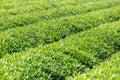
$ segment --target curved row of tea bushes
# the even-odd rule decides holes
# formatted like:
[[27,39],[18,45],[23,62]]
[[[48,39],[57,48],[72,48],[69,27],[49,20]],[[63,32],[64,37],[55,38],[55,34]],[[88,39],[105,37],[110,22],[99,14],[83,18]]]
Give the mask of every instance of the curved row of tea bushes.
[[[1,67],[0,71],[0,75],[1,79],[21,79],[19,80],[23,79],[27,80],[34,79],[49,80],[52,79],[56,77],[56,78],[65,79],[64,75],[71,74],[73,73],[72,69],[77,70],[81,70],[83,67],[83,65],[82,65],[75,60],[64,54],[59,53],[55,54],[57,53],[50,54],[51,55],[50,56],[46,56],[49,55],[47,52],[47,54],[41,54],[41,53],[40,51],[41,56],[39,56],[33,54],[37,52],[33,50],[32,49],[33,55],[27,54],[29,55],[27,55],[23,57],[22,55],[23,58],[15,56],[13,57],[15,58],[11,58],[15,60],[15,61],[14,63],[13,60],[11,60],[9,62],[5,62],[5,66],[4,64],[3,66],[4,60],[1,59],[0,62],[1,65],[0,66]],[[24,57],[27,57],[25,61],[24,58]],[[6,67],[6,64],[7,65],[9,65],[9,67]],[[30,60],[33,58],[34,56],[34,60]],[[20,54],[19,56],[21,56]],[[11,61],[13,62],[11,63]],[[57,73],[56,71],[57,69]],[[44,52],[46,53],[45,51]],[[22,59],[24,60],[21,60]],[[16,62],[17,61],[19,62]],[[6,72],[7,71],[9,72]]]
[[120,52],[117,53],[112,55],[110,59],[107,59],[107,61],[101,63],[99,66],[95,67],[91,70],[86,73],[85,73],[81,75],[80,74],[74,77],[75,78],[70,78],[70,77],[67,79],[65,80],[89,80],[87,79],[94,80],[119,80],[120,78]]
[[[40,11],[39,9],[35,10],[34,8],[34,10],[27,13],[24,12],[24,13],[16,15],[17,13],[12,12],[8,13],[5,12],[5,14],[1,13],[2,17],[2,22],[0,22],[0,31],[3,31],[8,29],[22,26],[31,24],[36,23],[42,21],[44,21],[58,18],[66,16],[70,16],[73,15],[86,13],[92,11],[98,10],[101,9],[108,8],[119,5],[120,3],[120,1],[118,0],[108,1],[110,0],[104,0],[106,1],[90,2],[78,5],[72,6],[68,6],[62,7],[62,6],[58,8],[50,9],[46,11],[47,10]],[[14,14],[10,16],[9,14]]]
[[67,5],[71,6],[74,5],[72,6],[85,3],[90,2],[94,2],[99,1],[101,0],[79,0],[81,1],[76,0],[72,1],[74,0],[56,0],[58,1],[52,0],[43,0],[29,1],[22,0],[16,1],[12,1],[8,0],[10,1],[2,1],[0,7],[0,12],[4,12],[0,15],[5,14],[6,14],[7,11],[9,13],[15,15],[18,13],[22,13],[36,11],[36,10],[40,12],[40,11],[45,10],[54,9],[55,8],[59,8],[65,6],[69,6]]
[[[0,8],[0,9],[5,10],[13,10],[18,9],[22,10],[20,9],[25,10],[25,6],[28,7],[32,6],[33,7],[35,8],[36,6],[39,7],[40,10],[46,9],[44,10],[51,9],[57,7],[65,6],[70,5],[77,5],[81,3],[84,3],[94,1],[94,2],[97,1],[101,1],[99,0],[79,0],[81,1],[76,0],[72,1],[74,0],[39,0],[29,1],[21,0],[17,1],[9,0],[10,1],[6,0],[8,1],[5,0],[0,2],[1,3]],[[33,11],[33,8],[32,9]]]
[[120,5],[120,1],[116,0],[111,1],[107,0],[101,1],[103,0],[95,2],[90,2],[78,5],[72,6],[67,6],[59,8],[54,8],[56,9],[49,10],[46,12],[40,13],[42,14],[41,17],[42,20],[49,20],[58,18],[66,16],[70,16],[79,14],[83,14],[89,12],[102,9],[113,7],[119,5]]
[[30,48],[35,47],[39,45],[42,45],[54,42],[55,41],[57,41],[70,35],[75,33],[90,29],[104,23],[111,22],[119,19],[120,17],[120,6],[116,6],[118,7],[115,7],[108,9],[101,10],[85,14],[81,15],[79,15],[68,17],[61,18],[57,20],[52,20],[45,23],[41,23],[43,22],[33,25],[26,26],[24,27],[20,27],[8,30],[8,31],[0,33],[0,48],[1,52],[0,55],[1,57],[6,54],[9,53],[19,52],[19,51],[27,49],[25,48]]
[[[87,70],[110,56],[120,50],[120,43],[119,45],[120,39],[120,19],[119,21],[107,24],[102,25],[93,29],[76,34],[70,36],[65,39],[58,41],[60,42],[55,42],[51,44],[37,47],[33,49],[29,49],[25,51],[20,52],[12,55],[7,55],[0,59],[0,75],[2,75],[2,77],[0,78],[7,79],[28,79],[26,80],[32,79],[45,78],[47,77],[41,76],[46,74],[50,76],[49,80],[50,79],[55,80],[63,80],[68,76],[70,76],[78,72],[83,72]],[[86,65],[91,65],[91,67],[90,67]]]

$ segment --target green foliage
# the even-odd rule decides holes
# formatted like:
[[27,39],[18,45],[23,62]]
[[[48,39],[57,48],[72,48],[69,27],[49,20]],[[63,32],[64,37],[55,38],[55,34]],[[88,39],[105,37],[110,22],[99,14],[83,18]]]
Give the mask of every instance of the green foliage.
[[[91,68],[95,65],[99,63],[101,61],[107,58],[114,53],[120,49],[116,48],[114,48],[118,45],[114,45],[119,41],[120,41],[118,37],[120,37],[119,33],[120,27],[120,21],[119,21],[108,24],[105,24],[90,30],[86,31],[76,34],[70,36],[63,40],[58,41],[60,42],[55,42],[51,44],[37,47],[33,49],[29,49],[25,51],[20,52],[12,55],[7,55],[0,59],[0,63],[1,67],[0,70],[0,74],[1,74],[3,79],[27,79],[37,79],[39,78],[56,80],[56,79],[60,80],[64,80],[67,76],[72,76],[70,75],[75,74],[80,71],[82,72],[86,71]],[[102,57],[98,57],[102,54],[104,54],[105,57],[101,58]],[[115,40],[118,39],[118,41]],[[99,54],[98,52],[99,49]]]
[[57,20],[47,21],[49,22],[43,23],[43,22],[33,25],[31,25],[19,28],[18,26],[18,28],[7,30],[9,31],[1,32],[0,35],[1,39],[0,40],[0,49],[1,51],[0,56],[2,56],[8,53],[18,52],[27,48],[31,48],[35,47],[39,45],[42,45],[47,44],[52,42],[57,41],[66,37],[74,33],[80,32],[86,30],[88,30],[99,25],[107,22],[111,22],[115,20],[118,20],[120,16],[119,17],[120,11],[120,7],[118,6],[116,7],[112,7],[114,8],[107,9],[96,11],[89,13],[81,15],[79,15],[68,17],[61,18]]
[[119,63],[120,65],[120,0],[0,0],[0,80],[66,80],[64,79],[73,80],[119,80],[120,72]]

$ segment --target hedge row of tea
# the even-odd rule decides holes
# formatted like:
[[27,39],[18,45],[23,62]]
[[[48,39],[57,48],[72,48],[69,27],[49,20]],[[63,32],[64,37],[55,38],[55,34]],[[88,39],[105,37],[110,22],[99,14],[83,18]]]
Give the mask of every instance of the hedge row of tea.
[[10,0],[12,1],[8,0],[10,1],[3,0],[5,1],[0,1],[1,5],[0,6],[0,11],[5,12],[12,12],[13,14],[26,12],[37,11],[49,10],[50,9],[59,8],[65,6],[73,6],[89,2],[93,2],[100,1],[102,0],[79,0],[81,1],[76,0],[72,1],[74,0],[43,0],[29,1],[31,0],[27,1],[23,0],[15,1]]
[[[111,0],[113,1],[107,0],[102,0],[104,1],[93,2],[89,2],[82,4],[82,3],[78,5],[66,6],[59,7],[47,10],[45,10],[43,9],[42,11],[39,9],[36,10],[35,8],[32,12],[31,10],[27,12],[24,12],[24,10],[22,10],[21,9],[18,14],[18,12],[13,10],[13,11],[4,12],[4,11],[0,13],[1,19],[2,17],[2,22],[0,22],[0,31],[2,31],[12,28],[23,26],[31,24],[42,21],[44,20],[44,21],[58,18],[66,16],[70,16],[73,15],[86,13],[92,11],[98,10],[101,9],[108,8],[119,5],[120,3],[120,1],[118,0]],[[20,12],[21,11],[21,14]]]
[[70,78],[70,77],[66,79],[71,80],[89,80],[87,79],[94,80],[119,80],[120,78],[120,52],[117,53],[113,55],[112,56],[110,59],[106,59],[108,60],[102,63],[97,67],[93,67],[95,68],[86,73],[81,75],[75,76],[74,78]]
[[30,80],[36,79],[47,80],[63,80],[68,76],[70,76],[76,73],[81,71],[82,73],[90,69],[97,64],[98,64],[102,61],[103,61],[110,56],[120,50],[120,20],[112,23],[101,25],[97,27],[90,30],[86,31],[71,35],[72,36],[67,37],[64,39],[57,42],[52,43],[52,44],[41,46],[14,54],[12,55],[7,55],[0,59],[0,66],[1,64],[0,71],[0,75],[1,79],[18,79],[23,80],[21,79]]
[[52,20],[45,23],[43,23],[43,22],[32,25],[21,27],[16,28],[8,30],[4,32],[1,32],[0,35],[1,39],[0,40],[0,48],[1,52],[0,55],[1,57],[6,54],[9,53],[18,52],[27,48],[31,48],[35,47],[39,45],[42,45],[47,44],[52,42],[57,41],[66,37],[67,36],[71,35],[71,34],[79,32],[90,29],[99,25],[107,22],[111,22],[119,19],[120,17],[120,6],[117,6],[112,8],[96,11],[80,15],[77,15],[68,17],[64,17],[57,20]]
[[2,0],[1,2],[0,0],[1,6],[0,4],[0,9],[5,10],[5,11],[10,10],[11,11],[12,10],[16,10],[17,8],[17,11],[21,10],[21,9],[26,11],[25,7],[26,8],[28,9],[26,10],[30,9],[31,10],[38,9],[42,10],[46,10],[58,7],[69,5],[77,5],[81,3],[84,3],[92,1],[94,2],[97,1],[101,1],[99,0],[79,0],[81,1],[76,0],[72,1],[74,0],[37,0],[33,1],[29,0],[30,1],[22,0],[17,1],[9,0],[10,1],[6,0]]

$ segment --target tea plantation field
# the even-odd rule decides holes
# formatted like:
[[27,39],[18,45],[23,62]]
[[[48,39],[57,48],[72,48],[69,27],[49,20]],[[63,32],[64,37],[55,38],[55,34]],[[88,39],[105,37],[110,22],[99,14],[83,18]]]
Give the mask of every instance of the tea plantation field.
[[0,80],[120,80],[120,0],[0,0]]

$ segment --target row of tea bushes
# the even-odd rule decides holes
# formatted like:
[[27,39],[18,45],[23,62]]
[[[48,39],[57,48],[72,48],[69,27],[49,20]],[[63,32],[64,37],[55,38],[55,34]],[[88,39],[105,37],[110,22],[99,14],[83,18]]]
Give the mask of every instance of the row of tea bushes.
[[90,2],[94,2],[99,1],[101,0],[79,0],[81,1],[76,0],[72,1],[74,0],[42,0],[28,1],[23,0],[15,1],[11,1],[13,0],[5,1],[6,0],[0,2],[1,3],[0,8],[2,10],[8,11],[6,10],[11,11],[13,11],[14,10],[19,13],[19,12],[22,13],[19,11],[26,11],[25,7],[26,8],[29,8],[26,10],[31,9],[28,11],[32,10],[36,9],[36,8],[40,10],[45,10],[52,9],[58,7],[70,5],[77,5],[83,3]]
[[99,66],[95,67],[91,70],[86,73],[80,75],[80,74],[74,77],[75,78],[70,77],[65,80],[89,80],[87,79],[94,80],[119,80],[120,78],[120,52],[117,53],[112,55],[110,59],[107,59],[107,61],[101,63]]
[[45,23],[42,22],[37,24],[18,28],[11,29],[7,31],[0,33],[0,48],[1,52],[0,55],[1,57],[6,54],[9,53],[19,52],[19,51],[27,49],[25,48],[30,48],[35,47],[39,45],[42,45],[54,42],[66,37],[72,34],[86,30],[88,30],[101,24],[108,23],[106,22],[111,22],[119,19],[120,17],[120,6],[116,6],[118,7],[115,7],[108,9],[101,10],[85,14],[81,15],[79,15],[68,17],[61,18],[56,21],[57,20],[52,20]]

